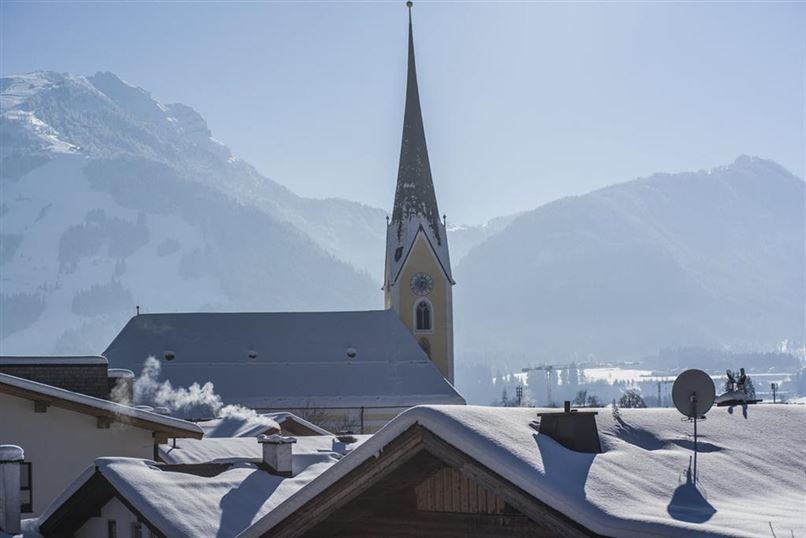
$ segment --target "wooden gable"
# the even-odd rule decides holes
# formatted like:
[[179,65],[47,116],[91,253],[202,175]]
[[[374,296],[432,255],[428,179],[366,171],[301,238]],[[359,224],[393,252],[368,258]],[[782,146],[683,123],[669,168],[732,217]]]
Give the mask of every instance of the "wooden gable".
[[584,537],[596,535],[533,497],[419,425],[414,425],[387,446],[377,456],[366,461],[309,501],[270,530],[264,536],[307,536],[311,537],[326,536],[429,536]]

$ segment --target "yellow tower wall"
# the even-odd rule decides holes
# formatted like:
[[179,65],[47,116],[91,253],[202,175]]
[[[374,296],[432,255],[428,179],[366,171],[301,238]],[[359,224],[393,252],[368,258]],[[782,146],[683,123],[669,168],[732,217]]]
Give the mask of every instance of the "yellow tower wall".
[[[417,237],[398,279],[392,288],[387,290],[386,299],[387,306],[394,309],[419,343],[423,338],[428,340],[430,347],[432,360],[445,378],[452,383],[454,379],[453,354],[452,286],[444,272],[424,235],[420,233]],[[431,303],[432,311],[432,331],[415,331],[415,306],[423,297]],[[411,290],[410,283],[413,275],[420,272],[428,273],[433,278],[433,289],[428,295],[422,296],[417,295]]]

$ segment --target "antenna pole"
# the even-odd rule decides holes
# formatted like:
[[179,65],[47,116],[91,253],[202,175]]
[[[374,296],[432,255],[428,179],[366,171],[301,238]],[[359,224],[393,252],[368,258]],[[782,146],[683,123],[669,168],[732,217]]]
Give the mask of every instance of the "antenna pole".
[[697,442],[698,444],[697,437],[697,417],[695,413],[694,420],[694,480],[695,486],[698,478],[697,473],[697,457],[698,447]]
[[691,397],[693,415],[694,429],[694,464],[693,462],[694,472],[693,474],[694,478],[695,485],[697,481],[697,454],[698,450],[697,437],[697,405],[696,407],[697,400],[696,391]]

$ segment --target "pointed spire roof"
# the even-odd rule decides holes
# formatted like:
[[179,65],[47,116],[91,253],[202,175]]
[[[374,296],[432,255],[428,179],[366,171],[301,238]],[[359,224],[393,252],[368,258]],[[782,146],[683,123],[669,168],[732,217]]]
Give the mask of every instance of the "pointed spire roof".
[[424,235],[449,281],[453,284],[445,225],[440,219],[432,178],[419,97],[415,62],[411,10],[412,4],[409,0],[408,55],[408,66],[406,100],[397,184],[392,218],[387,228],[387,277],[392,283],[396,282],[419,234]]
[[400,234],[405,221],[415,216],[425,220],[429,224],[438,243],[442,243],[444,239],[440,229],[440,217],[434,190],[427,148],[419,96],[416,71],[411,12],[412,2],[406,2],[409,10],[408,55],[408,66],[406,100],[398,176],[392,220],[392,224],[397,226]]

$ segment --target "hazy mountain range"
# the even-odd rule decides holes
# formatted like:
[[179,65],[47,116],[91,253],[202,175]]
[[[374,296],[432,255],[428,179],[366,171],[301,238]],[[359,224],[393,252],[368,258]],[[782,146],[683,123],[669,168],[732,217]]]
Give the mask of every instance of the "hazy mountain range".
[[[42,72],[0,79],[2,202],[0,212],[0,353],[98,353],[140,305],[145,311],[366,309],[382,307],[381,279],[386,211],[342,199],[305,199],[260,174],[212,137],[204,119],[186,104],[165,104],[107,72],[88,77]],[[529,212],[493,220],[485,226],[453,226],[449,232],[456,280],[456,347],[459,352],[553,356],[559,353],[633,354],[653,351],[666,344],[767,345],[779,339],[802,337],[804,322],[804,183],[770,161],[744,157],[726,167],[699,173],[653,176],[551,203]]]
[[729,166],[693,173],[661,174],[612,186],[581,196],[564,198],[521,215],[471,251],[456,270],[456,339],[465,350],[494,350],[500,354],[512,353],[539,360],[578,358],[593,353],[602,358],[636,358],[664,347],[692,346],[771,350],[776,342],[788,339],[803,343],[806,308],[806,184],[772,161],[742,156]]

